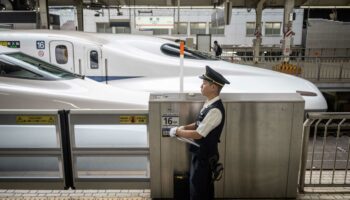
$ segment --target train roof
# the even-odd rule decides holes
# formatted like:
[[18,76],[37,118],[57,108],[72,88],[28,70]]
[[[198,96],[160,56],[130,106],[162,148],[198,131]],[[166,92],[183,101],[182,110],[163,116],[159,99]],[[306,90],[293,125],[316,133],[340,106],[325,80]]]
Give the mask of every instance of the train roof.
[[137,35],[123,34],[93,33],[77,31],[50,30],[34,29],[32,30],[14,30],[2,31],[0,34],[12,34],[15,39],[16,34],[21,35],[25,34],[29,38],[33,38],[35,35],[43,39],[47,38],[48,39],[54,37],[55,40],[61,39],[74,39],[74,41],[81,41],[85,43],[93,43],[101,45],[106,45],[110,44],[112,45],[121,42],[126,42],[132,40],[133,42],[142,41],[155,42],[162,43],[166,42],[173,43],[173,42],[168,40],[151,36]]
[[18,50],[5,47],[0,45],[0,54],[9,53],[20,52]]

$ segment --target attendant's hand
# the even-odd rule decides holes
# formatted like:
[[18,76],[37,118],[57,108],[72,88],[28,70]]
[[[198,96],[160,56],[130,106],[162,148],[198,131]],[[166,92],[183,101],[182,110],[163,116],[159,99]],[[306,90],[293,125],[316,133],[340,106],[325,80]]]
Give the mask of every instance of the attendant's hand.
[[170,137],[176,137],[176,132],[178,128],[179,127],[174,127],[170,129],[169,133]]

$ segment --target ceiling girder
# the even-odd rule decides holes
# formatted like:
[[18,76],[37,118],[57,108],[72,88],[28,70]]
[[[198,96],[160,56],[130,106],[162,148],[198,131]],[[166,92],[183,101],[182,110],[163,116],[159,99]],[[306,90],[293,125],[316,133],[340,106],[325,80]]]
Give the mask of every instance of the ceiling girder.
[[[117,5],[125,6],[123,5],[130,6],[168,6],[172,5],[173,6],[177,6],[177,0],[48,0],[48,6],[58,6],[77,5],[77,2],[80,1],[84,4],[92,3],[99,3],[103,5],[109,6],[119,6]],[[295,0],[295,7],[306,6],[350,6],[350,0]],[[214,6],[215,3],[220,3],[224,0],[180,0],[180,6]],[[229,0],[232,2],[232,6],[238,8],[255,8],[259,1],[260,0]],[[269,8],[284,7],[285,0],[266,0],[264,7]]]

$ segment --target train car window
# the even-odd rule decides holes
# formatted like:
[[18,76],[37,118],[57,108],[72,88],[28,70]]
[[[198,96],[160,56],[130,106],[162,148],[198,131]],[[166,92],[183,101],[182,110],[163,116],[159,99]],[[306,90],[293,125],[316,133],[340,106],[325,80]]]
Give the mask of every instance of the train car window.
[[54,79],[70,79],[77,78],[77,75],[74,74],[61,68],[51,64],[43,61],[39,59],[32,57],[22,53],[9,53],[11,54],[6,54],[6,55],[17,59],[31,65],[32,68],[36,70],[40,71],[46,74],[50,75],[50,77],[57,77]]
[[92,50],[91,52],[90,50],[90,68],[93,69],[98,69],[98,52],[96,50]]
[[[215,56],[208,53],[203,52],[185,47],[184,57],[187,58],[191,59],[208,60],[219,60]],[[163,44],[161,47],[161,51],[168,56],[179,57],[179,45],[171,44],[166,43],[168,44]]]
[[32,72],[14,64],[8,62],[2,61],[0,61],[0,76],[5,77],[21,78],[30,79],[43,79],[43,76],[40,75]]
[[55,49],[56,62],[59,64],[67,64],[68,60],[68,50],[66,46],[64,45],[57,45]]

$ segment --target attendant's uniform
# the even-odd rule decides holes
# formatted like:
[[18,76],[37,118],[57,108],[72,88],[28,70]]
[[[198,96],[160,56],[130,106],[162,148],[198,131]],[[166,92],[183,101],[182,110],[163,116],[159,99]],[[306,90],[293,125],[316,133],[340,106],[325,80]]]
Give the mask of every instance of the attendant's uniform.
[[219,96],[217,96],[204,104],[204,105],[196,120],[196,131],[203,137],[200,139],[194,141],[200,145],[200,147],[195,146],[191,144],[190,150],[192,154],[191,168],[190,175],[190,195],[192,200],[199,200],[214,199],[214,186],[212,178],[212,173],[209,162],[209,158],[213,156],[218,155],[218,145],[221,133],[224,125],[225,119],[225,111],[221,100]]

